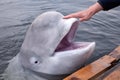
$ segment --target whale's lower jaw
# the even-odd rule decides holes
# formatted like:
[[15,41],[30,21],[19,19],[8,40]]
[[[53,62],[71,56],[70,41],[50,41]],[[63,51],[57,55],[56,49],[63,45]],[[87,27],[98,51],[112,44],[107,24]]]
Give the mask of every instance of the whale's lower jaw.
[[[39,73],[39,72],[41,73],[53,75],[57,75],[70,74],[72,73],[83,66],[91,56],[94,50],[95,46],[95,42],[79,42],[79,43],[77,47],[77,48],[69,50],[66,50],[62,51],[64,50],[56,52],[55,52],[53,56],[52,56],[45,60],[47,61],[43,63],[45,64],[43,65],[38,69],[34,69],[32,70]],[[79,45],[79,49],[78,47]]]

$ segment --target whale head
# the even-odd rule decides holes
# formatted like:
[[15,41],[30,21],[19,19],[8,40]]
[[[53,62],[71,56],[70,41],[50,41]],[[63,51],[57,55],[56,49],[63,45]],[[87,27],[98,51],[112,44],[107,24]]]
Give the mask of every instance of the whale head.
[[74,42],[74,36],[79,23],[79,22],[76,18],[64,19],[63,20],[63,16],[61,13],[54,11],[49,11],[51,12],[46,12],[37,17],[33,22],[29,28],[27,32],[23,43],[19,54],[20,60],[21,63],[23,67],[35,72],[40,73],[50,74],[55,75],[65,74],[69,74],[71,73],[82,66],[87,60],[90,57],[94,50],[95,46],[95,42]]

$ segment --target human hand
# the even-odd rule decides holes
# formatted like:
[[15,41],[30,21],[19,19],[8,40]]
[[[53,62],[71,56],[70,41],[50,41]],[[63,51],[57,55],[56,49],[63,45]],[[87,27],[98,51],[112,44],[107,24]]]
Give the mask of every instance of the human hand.
[[79,18],[80,21],[83,22],[81,21],[86,21],[90,19],[93,15],[93,13],[92,12],[88,10],[83,10],[85,11],[81,11],[74,13],[68,15],[63,17],[64,19],[73,18]]
[[87,21],[88,20],[96,13],[102,10],[103,9],[101,5],[97,2],[96,4],[95,2],[95,4],[91,6],[87,9],[83,11],[81,11],[74,13],[68,15],[63,17],[64,19],[73,18],[79,18],[81,22],[83,21]]

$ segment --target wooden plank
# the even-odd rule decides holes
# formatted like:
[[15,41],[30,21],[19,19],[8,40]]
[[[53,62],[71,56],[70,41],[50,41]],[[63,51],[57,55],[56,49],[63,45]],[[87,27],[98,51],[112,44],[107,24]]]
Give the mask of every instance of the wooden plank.
[[120,80],[120,66],[116,69],[110,74],[105,78],[102,80]]
[[71,75],[64,79],[65,80],[87,80],[92,78],[98,74],[106,69],[112,65],[110,64],[116,60],[116,59],[108,55],[106,55],[101,58],[92,63],[85,67],[77,71]]
[[120,63],[119,63],[113,67],[105,72],[101,75],[95,79],[93,80],[120,80]]

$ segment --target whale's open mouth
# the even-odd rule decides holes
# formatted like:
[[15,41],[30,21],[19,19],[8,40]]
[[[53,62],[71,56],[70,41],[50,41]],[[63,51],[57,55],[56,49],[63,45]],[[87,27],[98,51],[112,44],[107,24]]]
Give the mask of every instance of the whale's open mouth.
[[85,47],[89,45],[91,42],[73,42],[73,40],[76,30],[78,26],[78,23],[80,22],[76,21],[71,25],[71,28],[67,34],[66,34],[57,47],[55,51],[55,52],[64,51],[78,49],[79,48],[80,49]]

